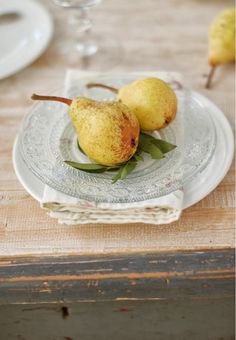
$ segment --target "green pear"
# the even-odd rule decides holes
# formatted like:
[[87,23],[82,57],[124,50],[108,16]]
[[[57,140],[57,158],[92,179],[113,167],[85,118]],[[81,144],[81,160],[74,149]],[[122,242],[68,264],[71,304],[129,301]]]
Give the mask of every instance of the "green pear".
[[222,11],[213,21],[210,27],[209,32],[209,43],[208,62],[211,67],[206,84],[206,88],[210,88],[212,79],[216,66],[235,61],[235,8],[230,8]]
[[114,101],[112,102],[97,101],[83,97],[79,97],[73,100],[59,97],[33,95],[32,100],[54,100],[62,102],[70,106],[69,109],[69,113],[77,135],[78,137],[80,146],[87,156],[96,162],[103,165],[110,166],[118,165],[127,161],[133,156],[138,146],[139,132],[139,123],[135,115],[127,106],[122,103]]
[[92,83],[88,84],[87,87],[101,87],[109,89],[117,94],[117,99],[130,108],[137,117],[142,130],[151,131],[161,129],[167,125],[175,118],[177,110],[177,99],[174,92],[167,83],[160,79],[152,77],[138,80],[130,84],[124,86],[119,89],[114,88],[102,84]]

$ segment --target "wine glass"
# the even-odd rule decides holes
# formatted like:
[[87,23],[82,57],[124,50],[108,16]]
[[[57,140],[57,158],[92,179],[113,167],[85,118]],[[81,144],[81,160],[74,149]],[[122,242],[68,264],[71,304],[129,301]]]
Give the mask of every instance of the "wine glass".
[[95,37],[96,36],[91,35],[92,22],[89,16],[89,12],[91,8],[99,4],[103,0],[51,0],[57,5],[65,9],[68,15],[68,20],[69,34],[67,38],[61,42],[58,50],[60,54],[65,55],[65,63],[69,66],[79,66],[80,64],[89,68],[101,69],[113,67],[118,61],[118,55],[120,58],[120,47],[118,43],[111,39]]

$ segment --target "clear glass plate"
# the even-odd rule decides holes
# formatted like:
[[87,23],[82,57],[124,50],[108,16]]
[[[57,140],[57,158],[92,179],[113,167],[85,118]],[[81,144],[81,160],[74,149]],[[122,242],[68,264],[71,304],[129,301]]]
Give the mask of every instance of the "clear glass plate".
[[[125,203],[142,201],[163,196],[181,188],[183,184],[191,180],[207,166],[214,152],[215,146],[215,126],[208,112],[197,95],[193,92],[175,88],[178,101],[178,110],[176,118],[169,126],[153,134],[178,146],[176,149],[166,155],[164,160],[153,160],[146,154],[144,162],[140,162],[134,172],[129,175],[126,179],[112,184],[111,179],[114,173],[91,174],[77,170],[65,164],[63,160],[72,160],[82,162],[91,162],[77,149],[77,139],[67,111],[68,107],[60,103],[52,102],[38,102],[33,106],[31,111],[24,121],[19,136],[19,142],[21,155],[28,168],[44,183],[55,189],[71,196],[90,201],[112,203]],[[114,99],[114,94],[100,89],[92,89],[88,90],[85,86],[92,78],[82,78],[78,84],[71,86],[67,92],[68,97],[87,96],[99,100],[107,100]],[[115,87],[119,87],[139,77],[135,76],[125,77],[98,77],[92,77],[94,82],[99,81]],[[53,94],[61,95],[60,90]]]

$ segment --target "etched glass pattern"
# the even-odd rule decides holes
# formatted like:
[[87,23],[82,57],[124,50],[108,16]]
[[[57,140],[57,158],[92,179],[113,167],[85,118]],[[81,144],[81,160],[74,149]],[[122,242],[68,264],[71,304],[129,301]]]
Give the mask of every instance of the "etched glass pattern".
[[[207,110],[202,104],[197,94],[183,89],[177,89],[174,81],[172,85],[175,90],[178,100],[178,110],[176,118],[169,126],[153,134],[178,146],[175,150],[167,154],[164,160],[153,160],[146,154],[143,162],[139,162],[137,168],[123,181],[119,181],[112,185],[111,179],[114,173],[92,174],[77,170],[65,164],[63,160],[70,160],[82,162],[92,162],[77,149],[77,138],[68,114],[68,108],[63,104],[55,102],[39,102],[35,104],[23,122],[19,136],[20,153],[28,168],[44,183],[59,191],[74,197],[91,201],[113,203],[125,203],[141,201],[159,197],[170,193],[178,189],[182,188],[183,184],[191,180],[206,167],[210,160],[215,148],[215,126]],[[115,95],[104,90],[96,88],[88,90],[85,85],[91,80],[91,78],[82,78],[79,82],[71,85],[67,92],[68,97],[88,96],[98,100],[109,100],[114,99]],[[108,76],[96,78],[92,78],[94,82],[102,82],[115,87],[119,87],[138,78],[138,75],[121,78]],[[61,95],[63,91],[55,91],[54,95]]]

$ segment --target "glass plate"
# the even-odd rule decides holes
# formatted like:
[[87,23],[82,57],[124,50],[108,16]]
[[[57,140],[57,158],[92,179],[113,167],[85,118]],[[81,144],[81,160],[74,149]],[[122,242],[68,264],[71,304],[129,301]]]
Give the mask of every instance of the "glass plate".
[[[208,165],[215,148],[215,126],[206,108],[201,102],[197,94],[181,89],[175,89],[178,100],[178,110],[176,118],[169,126],[153,134],[158,137],[177,145],[176,149],[166,155],[164,160],[153,160],[146,154],[143,162],[139,162],[137,168],[124,180],[112,184],[113,173],[91,174],[77,170],[65,164],[63,160],[70,160],[82,162],[91,162],[77,149],[77,139],[67,111],[68,107],[60,103],[52,102],[38,102],[33,106],[31,111],[24,121],[19,136],[19,142],[21,155],[28,168],[44,183],[55,189],[71,196],[90,201],[112,203],[125,203],[142,201],[163,196],[181,188],[183,184],[191,180]],[[73,98],[77,96],[87,96],[99,100],[109,100],[114,99],[114,94],[100,89],[92,89],[88,90],[85,86],[92,78],[84,78],[69,88],[67,92],[68,97]],[[99,81],[117,87],[138,78],[137,76],[123,77],[99,76],[99,78],[93,77],[91,81]],[[54,94],[61,95],[60,90]]]

